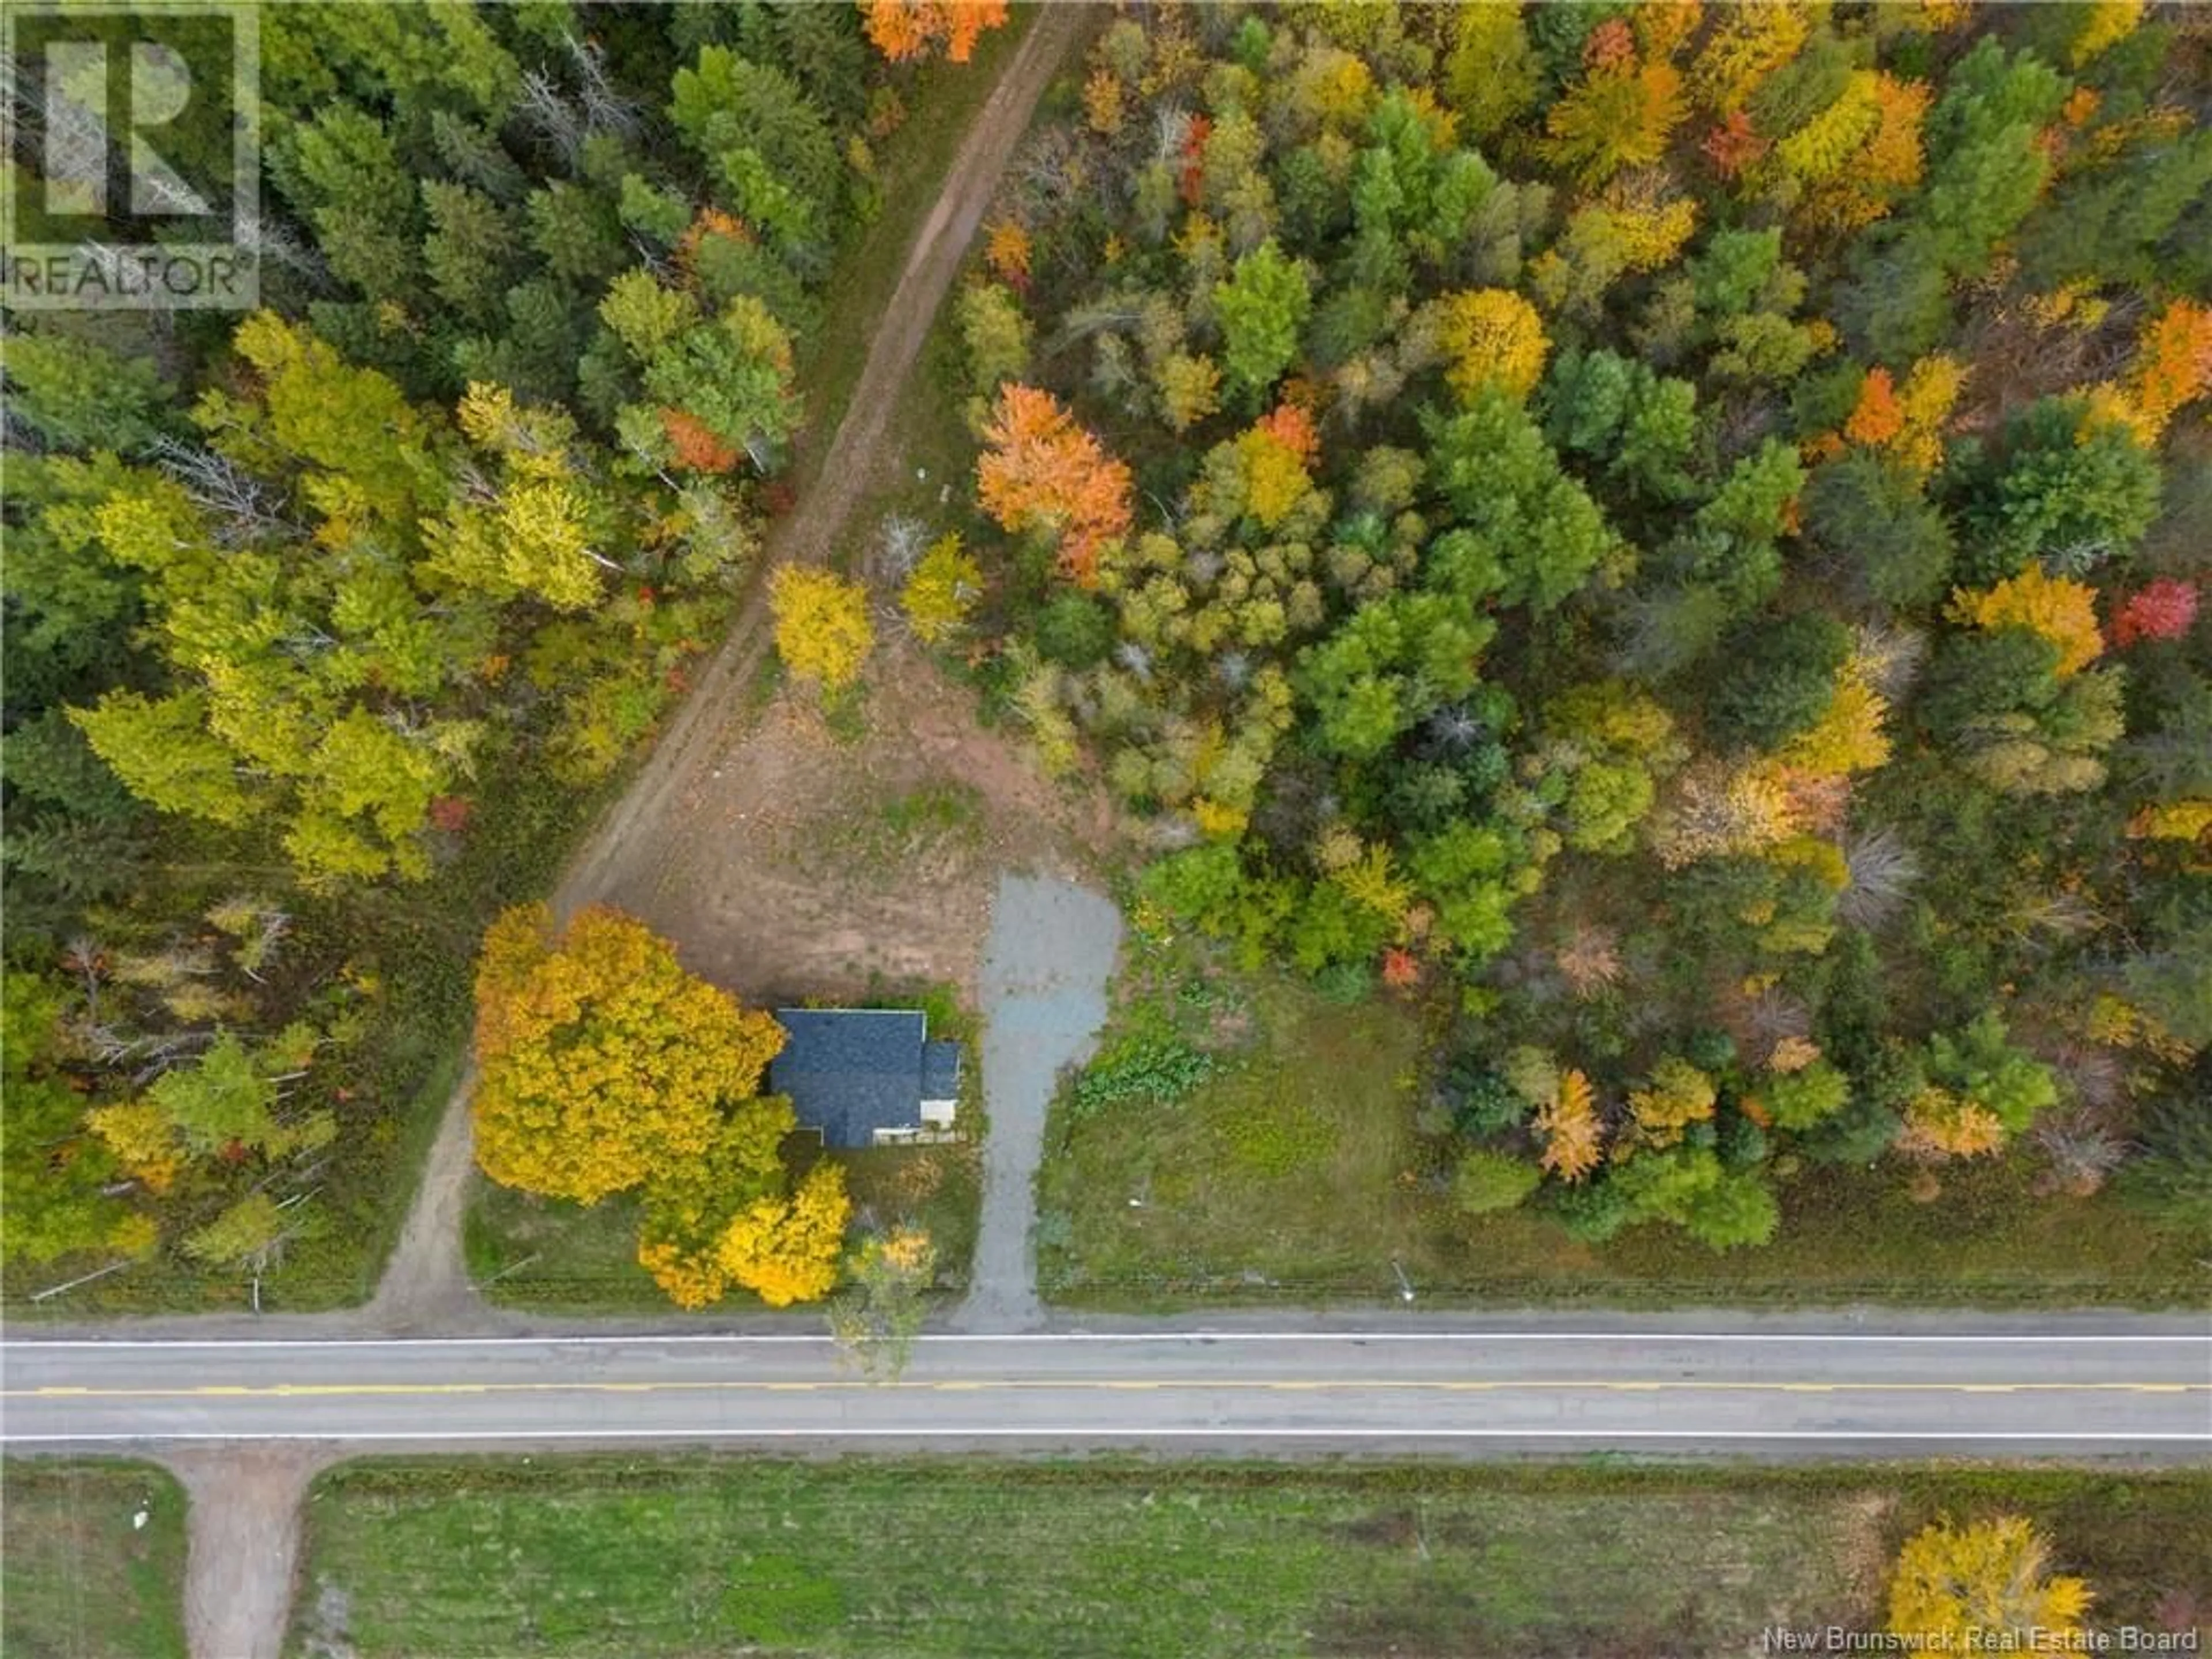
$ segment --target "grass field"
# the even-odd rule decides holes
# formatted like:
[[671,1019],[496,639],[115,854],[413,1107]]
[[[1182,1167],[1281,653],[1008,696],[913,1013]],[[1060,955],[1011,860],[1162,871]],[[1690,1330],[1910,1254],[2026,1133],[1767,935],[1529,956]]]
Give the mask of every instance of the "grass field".
[[[149,1465],[128,1462],[60,1462],[10,1460],[0,1467],[0,1653],[10,1659],[185,1659],[186,1646],[182,1619],[186,1502],[183,1490],[168,1474]],[[134,1517],[142,1511],[148,1516],[143,1528],[133,1527]]]
[[1671,1227],[1634,1228],[1603,1247],[1578,1245],[1543,1218],[1523,1211],[1470,1220],[1449,1202],[1447,1145],[1416,1131],[1423,1030],[1416,1010],[1384,997],[1341,1007],[1284,978],[1240,979],[1188,940],[1135,947],[1096,1069],[1132,1045],[1169,1044],[1205,1057],[1212,1070],[1186,1092],[1140,1091],[1085,1111],[1072,1090],[1055,1103],[1040,1188],[1040,1280],[1048,1297],[1085,1305],[1145,1310],[1218,1301],[1382,1299],[1401,1291],[1394,1261],[1425,1299],[1647,1304],[2205,1304],[2212,1297],[2202,1241],[2150,1226],[2106,1194],[2085,1200],[2039,1196],[2023,1159],[1961,1165],[1946,1173],[1937,1201],[1915,1202],[1899,1169],[1813,1168],[1782,1188],[1784,1223],[1771,1246],[1717,1255]]
[[[500,1305],[581,1313],[678,1313],[665,1294],[635,1261],[638,1207],[635,1200],[617,1197],[592,1208],[534,1197],[479,1181],[465,1222],[468,1269],[487,1298]],[[980,1193],[979,1150],[973,1140],[928,1147],[869,1149],[835,1154],[844,1165],[856,1216],[867,1210],[884,1220],[908,1221],[928,1231],[939,1252],[939,1292],[950,1296],[963,1288],[975,1233]],[[744,1292],[733,1291],[724,1301],[700,1312],[702,1318],[758,1310],[763,1306]]]
[[[1449,1653],[1463,1658],[1754,1653],[1766,1626],[1877,1622],[1887,1565],[1905,1534],[1939,1514],[2030,1513],[2056,1538],[2058,1564],[2098,1587],[2099,1624],[2145,1623],[2212,1608],[2212,1476],[1825,1468],[1775,1472],[1560,1465],[1499,1468],[921,1462],[806,1463],[696,1458],[356,1463],[323,1477],[309,1503],[307,1571],[291,1652],[305,1659],[319,1638],[360,1656],[660,1656],[744,1651],[903,1659],[1143,1659]],[[342,1630],[318,1625],[317,1601],[348,1608]]]

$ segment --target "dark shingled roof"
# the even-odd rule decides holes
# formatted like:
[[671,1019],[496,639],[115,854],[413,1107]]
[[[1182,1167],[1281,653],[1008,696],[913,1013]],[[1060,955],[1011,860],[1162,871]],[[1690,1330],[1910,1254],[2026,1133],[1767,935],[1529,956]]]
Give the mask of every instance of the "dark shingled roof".
[[[791,1097],[799,1125],[818,1129],[827,1147],[854,1148],[872,1146],[876,1130],[919,1127],[921,1099],[952,1097],[957,1085],[958,1054],[957,1044],[927,1042],[927,1017],[918,1011],[778,1009],[775,1016],[788,1034],[788,1042],[769,1066],[769,1091]],[[956,1086],[929,1088],[943,1079]]]
[[921,1098],[924,1100],[951,1100],[957,1097],[960,1058],[960,1046],[953,1042],[934,1041],[925,1043],[922,1049]]

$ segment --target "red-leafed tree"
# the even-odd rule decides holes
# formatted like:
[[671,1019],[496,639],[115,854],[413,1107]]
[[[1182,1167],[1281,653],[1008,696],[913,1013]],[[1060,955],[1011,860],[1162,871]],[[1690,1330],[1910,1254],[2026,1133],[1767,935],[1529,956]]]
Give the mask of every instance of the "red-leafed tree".
[[2195,585],[2175,578],[2162,578],[2151,582],[2127,597],[2113,613],[2110,630],[2112,641],[2122,648],[2145,640],[2160,641],[2178,638],[2187,633],[2197,613],[2199,593]]
[[1771,147],[1770,142],[1756,131],[1747,112],[1739,109],[1729,112],[1722,124],[1711,130],[1699,146],[1719,176],[1732,180],[1756,164]]
[[1404,947],[1392,946],[1385,949],[1382,954],[1381,976],[1383,983],[1393,988],[1409,988],[1418,984],[1422,977],[1419,958]]

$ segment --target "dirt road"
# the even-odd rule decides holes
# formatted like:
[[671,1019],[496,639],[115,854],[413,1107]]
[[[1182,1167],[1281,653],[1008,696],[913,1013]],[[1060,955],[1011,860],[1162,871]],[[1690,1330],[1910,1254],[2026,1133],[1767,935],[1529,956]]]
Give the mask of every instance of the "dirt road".
[[[951,167],[945,186],[917,237],[849,403],[818,471],[818,483],[770,535],[767,562],[823,562],[892,447],[888,427],[902,388],[1040,95],[1087,24],[1083,6],[1047,7],[975,119]],[[770,642],[761,583],[632,787],[601,821],[554,898],[561,914],[612,896],[650,890],[678,839],[672,827],[709,779]],[[488,1322],[465,1272],[460,1236],[472,1168],[469,1109],[474,1074],[465,1075],[451,1097],[404,1230],[364,1322],[377,1329],[404,1332],[480,1328]]]
[[279,1659],[290,1614],[301,1540],[299,1510],[313,1475],[339,1455],[335,1449],[294,1443],[246,1446],[221,1446],[170,1451],[163,1460],[185,1485],[190,1501],[185,1613],[188,1636],[195,1659]]

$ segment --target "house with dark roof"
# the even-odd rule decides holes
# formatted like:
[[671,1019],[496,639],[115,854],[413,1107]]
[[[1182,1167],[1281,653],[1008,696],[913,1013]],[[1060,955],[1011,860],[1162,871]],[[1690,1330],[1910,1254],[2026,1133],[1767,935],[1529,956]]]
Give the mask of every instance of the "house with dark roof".
[[933,1139],[951,1128],[957,1108],[961,1055],[958,1043],[928,1039],[927,1015],[910,1010],[785,1008],[775,1012],[788,1038],[769,1066],[769,1091],[790,1097],[800,1127],[817,1130],[826,1147],[848,1149]]

